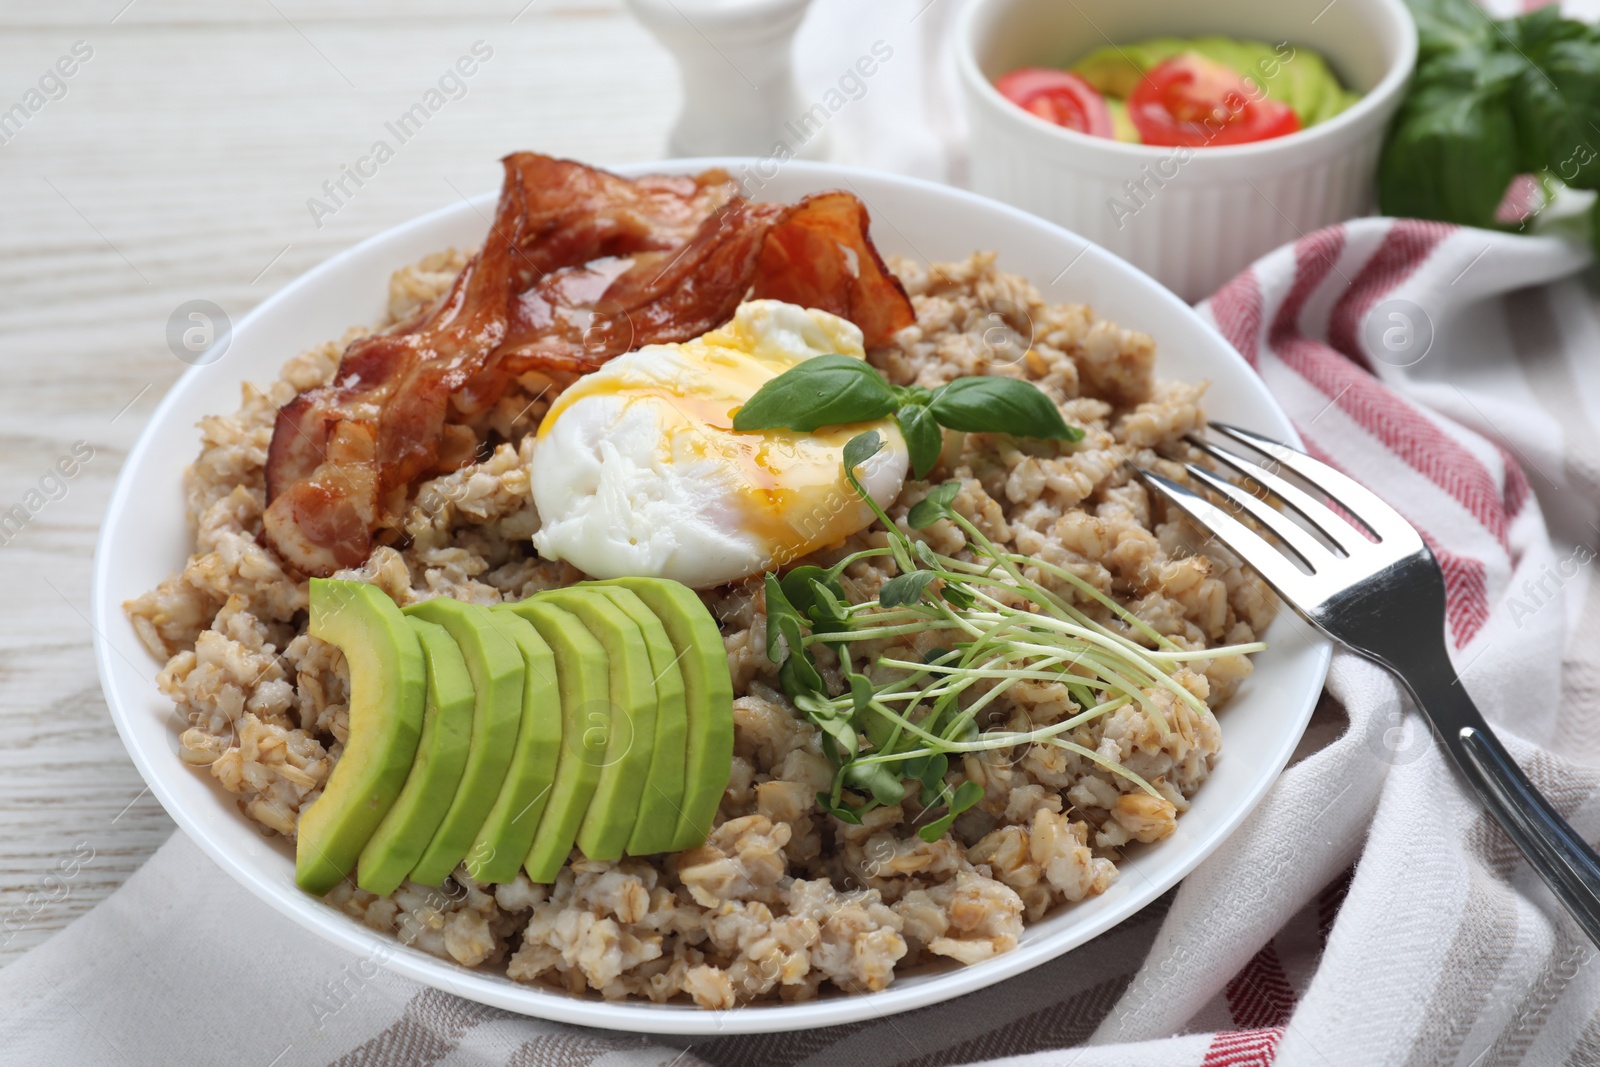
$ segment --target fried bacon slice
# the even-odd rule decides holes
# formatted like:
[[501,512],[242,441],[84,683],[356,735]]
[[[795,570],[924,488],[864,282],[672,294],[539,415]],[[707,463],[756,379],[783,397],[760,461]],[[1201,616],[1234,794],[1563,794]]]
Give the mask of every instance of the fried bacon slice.
[[463,269],[443,301],[430,312],[394,332],[361,338],[347,348],[332,384],[305,391],[278,411],[267,460],[264,537],[284,560],[306,574],[324,576],[367,559],[375,531],[394,522],[412,480],[435,468],[450,399],[505,339],[513,248],[522,229],[522,185],[507,181],[483,249]]
[[524,291],[558,269],[585,264],[597,259],[675,249],[691,238],[704,220],[736,197],[737,185],[724,170],[712,169],[693,177],[656,175],[630,180],[581,163],[525,152],[505,157],[507,182],[520,185],[526,210],[515,258],[518,292]]
[[863,332],[866,348],[887,343],[894,333],[915,321],[912,306],[900,281],[889,271],[869,236],[870,218],[865,204],[850,192],[830,191],[805,197],[766,237],[753,283],[752,297],[774,299],[831,312],[856,324]]
[[672,250],[641,253],[625,259],[613,258],[555,272],[513,300],[508,339],[457,399],[457,406],[468,413],[491,406],[516,376],[531,371],[576,375],[591,371],[615,356],[647,344],[689,340],[727,322],[749,289],[763,244],[773,222],[791,210],[785,206],[733,200],[705,219],[687,241]]
[[869,214],[859,199],[845,191],[810,195],[794,205],[756,204],[734,199],[705,219],[687,242],[670,252],[641,253],[626,260],[616,258],[552,273],[514,301],[509,337],[457,401],[463,411],[479,411],[493,403],[516,375],[531,371],[582,374],[617,355],[648,344],[686,341],[726,322],[746,296],[777,299],[838,314],[861,326],[867,347],[883,344],[915,317],[901,282],[888,270],[869,236]]
[[325,576],[365,561],[379,532],[396,527],[412,481],[470,460],[477,440],[469,428],[450,421],[491,407],[520,374],[536,371],[568,377],[592,370],[617,355],[646,344],[687,340],[725,323],[746,295],[784,300],[837,313],[861,326],[868,346],[880,344],[914,320],[910,300],[869,239],[867,209],[854,195],[837,191],[810,196],[793,205],[751,203],[741,198],[727,173],[713,169],[695,177],[655,176],[630,180],[570,161],[522,152],[504,158],[505,182],[488,238],[437,307],[390,332],[361,339],[347,348],[332,384],[303,392],[279,411],[269,452],[263,536],[285,561],[306,574]]

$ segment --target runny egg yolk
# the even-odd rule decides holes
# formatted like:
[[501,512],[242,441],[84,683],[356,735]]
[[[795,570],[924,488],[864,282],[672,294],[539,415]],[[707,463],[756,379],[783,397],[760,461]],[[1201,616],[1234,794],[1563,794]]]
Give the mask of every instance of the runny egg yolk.
[[541,525],[532,542],[543,557],[565,560],[592,576],[658,575],[703,588],[776,568],[869,526],[874,515],[843,477],[842,454],[845,443],[864,430],[877,429],[886,447],[857,471],[864,488],[882,506],[897,497],[908,467],[906,446],[892,419],[804,432],[781,430],[734,433],[732,416],[763,384],[806,359],[832,352],[865,359],[860,329],[840,317],[774,300],[744,302],[727,325],[685,343],[652,345],[619,357],[571,385],[555,402],[540,425],[529,478]]

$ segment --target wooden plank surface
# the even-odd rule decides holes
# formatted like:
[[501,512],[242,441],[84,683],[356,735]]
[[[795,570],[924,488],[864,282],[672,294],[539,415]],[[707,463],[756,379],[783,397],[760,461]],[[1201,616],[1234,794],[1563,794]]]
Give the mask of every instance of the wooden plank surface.
[[[0,966],[41,942],[118,886],[173,830],[124,753],[101,698],[87,621],[92,544],[118,468],[161,395],[185,367],[165,345],[166,319],[184,300],[209,298],[236,319],[288,280],[359,239],[498,183],[496,158],[512,149],[533,148],[601,163],[660,157],[679,94],[671,59],[611,0],[402,0],[373,5],[344,0],[76,0],[0,8],[0,113],[20,101],[61,57],[91,52],[60,85],[47,78],[42,104],[0,149],[0,513],[26,501],[43,502],[17,536],[0,540],[0,873]],[[332,214],[315,220],[306,202],[356,160],[476,42],[493,54],[414,138]],[[51,475],[79,441],[94,452],[70,480]]]

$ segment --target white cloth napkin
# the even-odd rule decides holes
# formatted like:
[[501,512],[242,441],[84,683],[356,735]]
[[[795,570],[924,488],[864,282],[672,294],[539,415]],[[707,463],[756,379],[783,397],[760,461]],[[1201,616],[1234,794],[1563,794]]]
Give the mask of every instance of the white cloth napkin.
[[[7,1063],[486,1064],[882,1064],[1194,1065],[1600,1064],[1600,977],[1592,948],[1462,789],[1446,758],[1384,672],[1340,654],[1302,752],[1246,824],[1174,892],[1121,927],[1030,974],[938,1007],[862,1025],[752,1038],[669,1039],[602,1033],[520,1018],[417,986],[301,931],[233,883],[179,833],[115,895],[51,941],[0,972],[0,1059]],[[1450,588],[1449,636],[1461,679],[1534,780],[1591,841],[1600,836],[1600,600],[1591,565],[1600,542],[1600,323],[1577,273],[1588,253],[1557,241],[1370,218],[1320,232],[1265,257],[1201,309],[1252,360],[1316,454],[1353,474],[1405,511],[1443,559]],[[807,88],[828,84],[873,40],[893,40],[896,52],[829,131],[841,157],[935,177],[960,177],[955,100],[941,45],[959,0],[824,1],[801,35]]]

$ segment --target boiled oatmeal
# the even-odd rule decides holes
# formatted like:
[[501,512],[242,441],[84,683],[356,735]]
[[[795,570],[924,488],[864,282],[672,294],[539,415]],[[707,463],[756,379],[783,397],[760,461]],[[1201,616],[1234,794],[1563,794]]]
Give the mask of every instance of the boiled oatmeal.
[[[490,968],[519,981],[610,998],[686,999],[706,1008],[882,989],[905,970],[945,960],[969,965],[1015,948],[1028,923],[1108,888],[1127,846],[1165,839],[1207,776],[1222,742],[1216,718],[1163,688],[1067,732],[1074,749],[1035,743],[952,758],[949,783],[975,782],[981,797],[933,842],[915,833],[924,813],[916,793],[866,811],[855,826],[819,809],[836,773],[821,732],[790,701],[767,652],[766,597],[760,575],[701,592],[720,628],[735,692],[732,771],[708,840],[680,853],[595,862],[576,852],[552,883],[476,884],[462,866],[442,887],[407,883],[385,898],[342,883],[326,900],[371,927],[466,967]],[[936,479],[908,478],[886,511],[903,533],[939,552],[971,560],[967,538],[947,519],[913,530],[907,513],[943,479],[961,483],[950,506],[997,545],[1038,561],[1027,577],[1071,600],[1063,570],[1110,596],[1182,650],[1254,642],[1274,610],[1234,560],[1193,539],[1129,473],[1129,460],[1180,476],[1186,435],[1203,428],[1202,385],[1155,380],[1152,339],[1095,317],[1085,305],[1046,304],[1028,281],[998,270],[991,253],[954,263],[890,262],[910,297],[916,319],[867,356],[893,385],[935,387],[963,375],[1003,375],[1035,383],[1086,436],[1074,447],[998,434],[947,434]],[[184,477],[194,548],[184,569],[126,606],[143,643],[165,664],[157,681],[190,724],[180,737],[180,757],[234,795],[240,812],[270,834],[294,838],[299,814],[317,800],[348,739],[350,680],[340,651],[307,633],[308,581],[263,538],[268,451],[278,410],[303,391],[330,381],[351,335],[295,356],[266,388],[245,387],[239,411],[201,420],[202,450]],[[539,557],[530,540],[541,526],[529,484],[536,430],[570,378],[530,370],[490,405],[454,420],[469,429],[477,452],[460,469],[416,483],[396,525],[361,564],[333,576],[377,585],[401,607],[437,596],[494,605],[581,580],[573,565]],[[984,726],[1036,731],[1076,714],[1080,705],[1061,681],[1020,682],[987,707]],[[388,320],[402,322],[446,293],[469,259],[445,252],[394,275]],[[1171,677],[1205,707],[1220,707],[1252,669],[1243,654],[1188,660]],[[854,600],[871,599],[895,572],[886,556],[854,561],[839,578]],[[885,637],[864,651],[920,661],[934,651],[936,633]],[[799,562],[822,565],[889,540],[872,526]],[[1079,595],[1081,609],[1108,627],[1127,627],[1103,605]],[[818,666],[835,693],[843,683],[837,661],[822,654]],[[1123,767],[1152,787],[1146,791],[1105,763]]]

